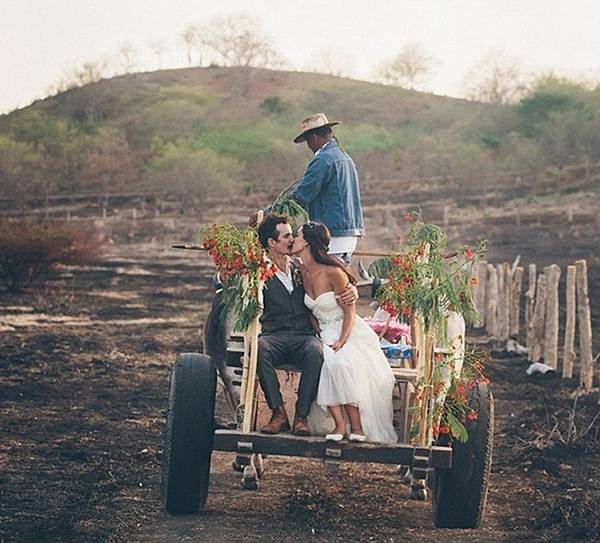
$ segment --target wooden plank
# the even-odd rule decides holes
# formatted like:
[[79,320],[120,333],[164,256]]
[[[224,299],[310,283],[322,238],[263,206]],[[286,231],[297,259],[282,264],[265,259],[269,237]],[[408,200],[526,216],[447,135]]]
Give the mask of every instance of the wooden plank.
[[559,281],[561,273],[560,267],[554,264],[544,268],[544,274],[546,277],[546,310],[544,340],[544,362],[555,370],[558,369],[558,341],[559,319],[559,302],[558,293]]
[[530,361],[535,362],[539,361],[543,353],[543,341],[545,313],[546,295],[546,279],[544,274],[540,274],[538,278],[536,289],[536,299],[532,317],[528,327],[528,357]]
[[493,338],[497,338],[497,320],[498,288],[496,268],[492,264],[488,264],[488,279],[486,283],[486,306],[485,323],[488,334]]
[[451,466],[452,449],[448,447],[417,447],[407,444],[385,444],[326,441],[323,437],[304,437],[287,434],[266,435],[254,432],[246,433],[230,430],[216,430],[214,438],[214,450],[229,452],[238,452],[238,442],[250,443],[252,453],[315,458],[331,458],[333,450],[341,452],[335,454],[336,459],[343,461],[391,464],[413,465],[416,457],[429,457],[429,467],[447,468]]
[[396,367],[392,367],[392,371],[397,381],[403,381],[416,382],[418,375],[418,369]]
[[513,279],[511,287],[511,300],[510,323],[510,335],[516,338],[518,336],[520,329],[520,303],[522,291],[522,281],[524,270],[522,267],[517,267]]
[[575,338],[576,316],[576,265],[571,265],[567,267],[566,287],[566,319],[563,353],[562,378],[573,378],[573,367],[575,359],[575,350],[574,346]]
[[578,311],[578,322],[580,342],[580,383],[582,388],[586,391],[590,391],[593,383],[593,370],[592,343],[592,336],[591,317],[588,290],[587,264],[586,260],[579,260],[575,262],[576,268],[577,299]]

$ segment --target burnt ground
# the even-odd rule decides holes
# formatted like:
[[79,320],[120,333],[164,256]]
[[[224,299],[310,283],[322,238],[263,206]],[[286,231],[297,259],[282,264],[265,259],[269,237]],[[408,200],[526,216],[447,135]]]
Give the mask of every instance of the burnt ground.
[[[435,530],[429,502],[408,501],[408,489],[391,467],[372,465],[345,465],[336,477],[326,475],[318,462],[273,457],[267,460],[267,472],[257,492],[242,491],[238,474],[230,469],[231,455],[217,452],[213,458],[210,494],[204,514],[172,518],[162,512],[159,491],[161,452],[169,368],[177,352],[201,350],[199,331],[210,300],[210,267],[202,255],[167,250],[168,243],[132,243],[111,245],[101,261],[93,266],[65,269],[42,289],[15,295],[0,290],[0,538],[1,542],[266,541],[465,541],[591,541],[600,537],[600,425],[591,421],[600,408],[598,392],[579,398],[569,426],[577,383],[550,376],[527,379],[525,359],[496,357],[489,361],[488,370],[496,400],[495,452],[487,510],[481,530],[474,531]],[[535,237],[526,232],[511,244],[498,243],[491,256],[508,258],[535,245],[542,261],[562,263],[583,256],[589,256],[591,291],[600,281],[594,232],[560,222],[551,228],[577,240],[575,253],[558,250],[549,229],[534,221]],[[515,226],[490,219],[489,232],[500,240],[510,238]],[[482,227],[474,224],[463,230],[466,237],[476,238]],[[221,408],[218,416],[227,418],[227,411]],[[592,298],[594,316],[599,313]]]

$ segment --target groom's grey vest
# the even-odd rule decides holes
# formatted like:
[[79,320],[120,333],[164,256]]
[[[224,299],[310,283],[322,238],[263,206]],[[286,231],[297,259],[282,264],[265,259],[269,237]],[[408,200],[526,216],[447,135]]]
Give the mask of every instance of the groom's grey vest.
[[305,292],[303,286],[294,279],[294,291],[290,294],[282,283],[277,277],[273,277],[266,281],[263,291],[264,305],[263,313],[261,317],[262,335],[286,332],[301,334],[314,334],[309,317],[309,311],[304,304],[304,298]]

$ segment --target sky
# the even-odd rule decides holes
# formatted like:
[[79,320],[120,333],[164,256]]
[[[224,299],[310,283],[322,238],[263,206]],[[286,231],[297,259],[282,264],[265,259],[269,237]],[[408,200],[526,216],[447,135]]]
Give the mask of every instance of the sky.
[[464,96],[466,75],[492,53],[517,62],[525,72],[534,73],[552,71],[568,77],[600,80],[600,0],[209,0],[0,0],[0,114],[24,106],[41,97],[69,71],[82,62],[118,58],[120,48],[126,41],[134,47],[137,70],[158,69],[158,61],[148,45],[159,40],[167,48],[162,60],[162,68],[186,66],[186,57],[180,38],[182,31],[191,23],[205,24],[216,16],[245,13],[258,19],[277,50],[287,59],[290,69],[304,69],[317,66],[329,58],[344,66],[353,78],[370,79],[379,65],[389,60],[409,43],[417,44],[432,60],[433,70],[418,89],[453,96]]

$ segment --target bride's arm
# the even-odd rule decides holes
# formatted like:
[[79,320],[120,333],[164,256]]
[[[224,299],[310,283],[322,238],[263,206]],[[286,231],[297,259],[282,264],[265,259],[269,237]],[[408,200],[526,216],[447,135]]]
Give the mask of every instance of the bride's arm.
[[[344,313],[344,318],[340,338],[331,346],[334,351],[338,351],[346,342],[351,332],[356,312],[356,306],[355,302],[348,304],[338,303],[338,304],[342,309]],[[345,290],[348,284],[348,277],[340,268],[331,268],[330,275],[330,282],[336,296]]]

